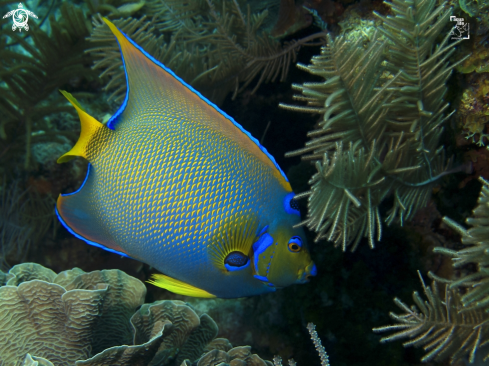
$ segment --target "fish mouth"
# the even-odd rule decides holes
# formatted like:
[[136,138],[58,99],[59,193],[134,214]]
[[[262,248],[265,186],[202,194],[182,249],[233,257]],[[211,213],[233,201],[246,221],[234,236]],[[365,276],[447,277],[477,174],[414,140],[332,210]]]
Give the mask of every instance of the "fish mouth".
[[313,277],[317,275],[317,268],[314,262],[310,261],[312,262],[307,266],[306,266],[305,270],[299,272],[299,282],[304,283],[308,283],[312,278]]

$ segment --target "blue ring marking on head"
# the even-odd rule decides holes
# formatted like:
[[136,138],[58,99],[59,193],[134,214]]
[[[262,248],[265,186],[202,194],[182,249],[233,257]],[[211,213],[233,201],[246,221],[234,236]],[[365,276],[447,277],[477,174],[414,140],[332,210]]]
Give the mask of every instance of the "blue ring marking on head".
[[84,241],[88,244],[98,247],[110,252],[126,257],[131,258],[126,254],[107,247],[103,245],[89,240],[83,237],[72,230],[64,221],[60,215],[57,209],[57,207],[55,207],[55,212],[59,220],[64,227],[72,234],[76,237]]
[[[261,145],[257,139],[256,139],[247,131],[231,117],[206,98],[199,92],[179,77],[170,69],[157,60],[138,45],[121,30],[117,28],[126,38],[130,43],[140,51],[149,59],[155,63],[156,65],[161,67],[199,97],[210,106],[214,108],[222,115],[231,122],[253,141],[260,149],[272,162],[279,171],[286,182],[290,182],[272,155],[268,153],[265,147]],[[107,124],[108,128],[115,129],[115,120],[124,110],[127,104],[129,92],[129,88],[127,72],[121,49],[121,55],[123,60],[123,64],[126,77],[126,97],[123,104],[113,116],[109,120]]]
[[88,166],[86,175],[84,180],[80,187],[75,191],[70,193],[62,194],[60,195],[63,196],[68,196],[73,195],[79,192],[83,187],[87,181],[88,179],[91,167],[91,165],[92,164],[88,163]]
[[256,237],[259,237],[263,234],[268,231],[269,225],[267,225],[258,233],[257,233]]
[[226,263],[224,264],[225,268],[229,271],[236,271],[241,270],[248,267],[249,266],[251,262],[249,258],[248,257],[248,261],[242,266],[232,266]]
[[310,272],[310,275],[315,276],[317,275],[317,269],[316,264],[314,264]]
[[[273,244],[273,238],[270,234],[266,233],[260,237],[258,241],[254,243],[252,248],[254,253],[254,265],[256,273],[258,273],[258,263],[260,254],[262,254],[267,248]],[[266,258],[265,256],[264,259]]]
[[294,214],[300,216],[300,211],[292,207],[291,206],[291,202],[294,197],[295,197],[295,193],[294,192],[290,192],[292,193],[287,194],[284,199],[284,208],[287,214]]

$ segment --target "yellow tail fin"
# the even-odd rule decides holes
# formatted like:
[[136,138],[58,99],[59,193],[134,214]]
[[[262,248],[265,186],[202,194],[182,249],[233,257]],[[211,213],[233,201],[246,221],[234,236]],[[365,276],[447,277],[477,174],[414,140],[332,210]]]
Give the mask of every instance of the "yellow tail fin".
[[73,148],[68,152],[61,156],[57,161],[59,163],[63,163],[71,160],[77,156],[81,156],[87,159],[87,146],[89,142],[96,133],[102,128],[108,128],[87,113],[85,111],[76,99],[69,93],[65,91],[60,90],[60,91],[76,109],[80,119],[81,125],[81,131],[80,136],[77,142]]

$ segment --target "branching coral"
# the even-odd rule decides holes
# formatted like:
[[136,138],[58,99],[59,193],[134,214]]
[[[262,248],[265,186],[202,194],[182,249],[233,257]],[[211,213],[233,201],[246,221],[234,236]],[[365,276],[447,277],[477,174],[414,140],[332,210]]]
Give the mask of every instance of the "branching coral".
[[[451,364],[468,356],[470,364],[477,359],[486,361],[489,357],[489,351],[481,348],[489,343],[489,256],[488,252],[489,244],[489,182],[479,178],[483,185],[477,206],[467,222],[472,228],[466,229],[446,216],[443,220],[446,224],[461,235],[462,243],[468,247],[457,251],[439,247],[435,248],[435,252],[452,257],[454,268],[460,268],[469,264],[476,266],[477,271],[460,277],[456,279],[448,279],[442,278],[430,272],[429,276],[434,280],[431,289],[422,282],[424,292],[429,301],[424,301],[415,291],[413,298],[416,306],[409,307],[399,299],[393,300],[405,313],[401,315],[389,314],[399,324],[375,328],[375,332],[396,331],[393,335],[382,338],[381,342],[409,338],[404,346],[423,346],[428,353],[423,357],[422,361],[434,360],[439,361],[450,358]],[[438,286],[441,282],[445,287],[444,300]]]
[[[384,26],[379,28],[384,40],[375,34],[365,47],[363,38],[352,44],[343,37],[328,40],[320,55],[313,58],[310,65],[298,65],[302,69],[323,78],[325,82],[313,82],[293,86],[303,94],[295,99],[307,102],[307,106],[280,105],[285,108],[296,111],[322,114],[322,119],[317,128],[309,133],[310,140],[303,149],[288,154],[288,156],[303,155],[303,159],[315,162],[317,172],[310,181],[311,190],[300,195],[309,197],[308,216],[303,224],[317,233],[316,240],[326,239],[345,249],[350,246],[354,251],[362,237],[367,237],[371,248],[381,237],[381,221],[402,223],[411,218],[417,209],[425,205],[438,178],[445,174],[450,162],[445,160],[443,146],[438,145],[443,123],[449,116],[443,115],[449,105],[443,101],[446,90],[445,83],[454,66],[446,62],[453,52],[455,43],[448,44],[449,34],[440,44],[433,48],[436,39],[448,21],[451,11],[445,3],[436,8],[434,0],[396,0],[388,4],[395,16],[381,17]],[[386,218],[380,216],[379,206],[386,196],[393,194],[394,200]]]
[[[249,7],[244,13],[236,0],[195,0],[184,2],[177,0],[151,0],[146,7],[146,15],[152,17],[151,23],[144,19],[117,21],[113,22],[152,55],[197,89],[216,102],[221,101],[231,90],[234,97],[251,83],[256,82],[252,92],[256,91],[262,83],[285,79],[290,65],[294,61],[299,48],[315,38],[322,37],[322,33],[312,35],[303,39],[282,44],[270,35],[269,31],[263,29],[268,15],[267,11],[252,13]],[[97,21],[90,41],[104,44],[90,50],[97,62],[95,68],[104,70],[101,76],[109,76],[110,80],[106,88],[113,91],[112,97],[121,100],[125,94],[125,78],[122,68],[122,62],[118,53],[118,46],[103,22]]]
[[428,353],[422,358],[422,362],[435,361],[441,361],[447,358],[453,363],[469,355],[469,363],[474,363],[476,352],[489,338],[488,314],[480,309],[464,308],[458,291],[446,287],[443,299],[437,281],[433,281],[431,287],[425,285],[421,278],[424,293],[428,301],[423,300],[417,292],[413,292],[413,299],[416,305],[410,307],[398,299],[393,300],[405,313],[400,315],[390,313],[390,317],[399,324],[373,328],[374,332],[396,331],[392,335],[382,338],[380,342],[387,342],[402,339],[409,339],[403,346],[423,347]]
[[[435,248],[435,252],[444,254],[452,257],[453,265],[456,269],[471,263],[476,266],[477,272],[451,281],[443,280],[453,289],[461,287],[467,289],[461,298],[462,305],[468,309],[482,309],[487,312],[489,308],[489,182],[480,177],[479,179],[483,185],[479,196],[478,205],[474,210],[472,216],[467,219],[467,224],[473,227],[466,229],[452,220],[446,217],[443,220],[445,223],[461,235],[461,242],[468,247],[458,251],[451,250],[444,248]],[[442,279],[433,275],[437,280],[442,281]]]
[[[321,366],[330,366],[329,361],[329,357],[325,350],[319,337],[315,329],[315,325],[312,323],[308,323],[307,328],[320,358],[321,362]],[[275,356],[273,360],[274,366],[283,366],[282,360],[279,356]],[[288,366],[296,366],[296,362],[292,359],[288,359]]]
[[83,40],[89,33],[90,29],[84,18],[82,11],[69,3],[63,3],[60,10],[62,15],[60,22],[56,22],[54,16],[50,16],[50,35],[32,24],[33,31],[29,33],[32,39],[32,43],[27,41],[24,37],[14,32],[3,32],[0,36],[0,109],[0,139],[4,142],[0,151],[0,158],[4,164],[7,154],[4,153],[24,155],[24,168],[28,169],[30,165],[31,143],[48,139],[56,139],[56,134],[48,124],[45,117],[54,113],[71,111],[62,97],[49,99],[54,91],[67,82],[75,75],[81,75],[86,71],[81,61],[85,45]]

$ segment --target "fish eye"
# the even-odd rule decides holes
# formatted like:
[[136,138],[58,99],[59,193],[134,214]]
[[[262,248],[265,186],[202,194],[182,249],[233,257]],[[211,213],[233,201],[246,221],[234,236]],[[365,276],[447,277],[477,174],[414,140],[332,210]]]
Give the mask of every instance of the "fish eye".
[[302,239],[298,236],[294,236],[289,240],[288,245],[289,252],[290,251],[296,253],[301,251],[302,247]]

